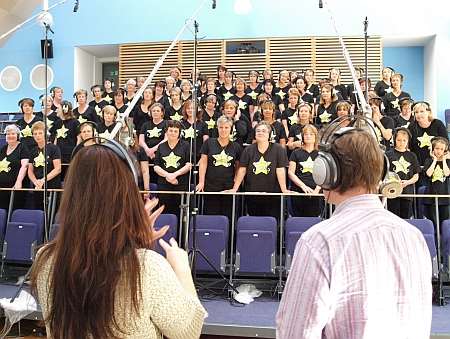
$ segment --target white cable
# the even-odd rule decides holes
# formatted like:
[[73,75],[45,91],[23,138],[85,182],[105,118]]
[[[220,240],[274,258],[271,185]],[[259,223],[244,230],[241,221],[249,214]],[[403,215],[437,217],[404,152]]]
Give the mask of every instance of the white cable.
[[185,23],[180,30],[171,44],[161,57],[159,58],[151,72],[143,84],[135,95],[133,99],[123,114],[119,118],[116,125],[111,133],[111,137],[114,138],[123,126],[126,119],[127,118],[146,88],[151,82],[154,76],[159,69],[170,52],[173,49],[180,39],[181,36],[185,30],[195,19],[198,14],[205,4],[211,0],[204,0],[197,9],[192,15]]

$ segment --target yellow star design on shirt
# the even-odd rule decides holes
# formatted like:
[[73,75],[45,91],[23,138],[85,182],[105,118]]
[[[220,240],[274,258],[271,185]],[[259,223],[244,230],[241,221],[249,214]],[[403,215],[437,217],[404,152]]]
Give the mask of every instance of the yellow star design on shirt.
[[223,94],[224,99],[226,100],[230,99],[233,95],[231,92],[227,91],[227,92]]
[[433,136],[429,136],[426,132],[421,136],[423,137],[417,137],[417,138],[420,142],[419,148],[429,147],[427,148],[431,149],[431,140],[435,137]]
[[99,138],[100,137],[110,140],[112,139],[112,134],[107,130],[105,130],[105,132],[99,134]]
[[215,120],[211,118],[210,120],[205,121],[205,122],[207,125],[208,130],[213,129],[215,128],[216,124]]
[[77,120],[79,121],[80,125],[81,124],[87,121],[89,121],[81,115],[80,114]]
[[178,163],[181,158],[173,153],[172,151],[168,156],[162,158],[165,162],[166,166],[165,165],[166,169],[172,167],[176,169],[177,169],[179,165],[179,163]]
[[287,93],[283,92],[280,88],[279,92],[276,93],[276,95],[277,95],[282,99],[280,100],[284,100],[284,98],[286,94]]
[[231,134],[230,132],[229,139],[230,141],[234,142],[236,140],[236,136],[237,134],[235,129],[233,127],[233,130]]
[[238,107],[239,110],[245,110],[247,106],[247,103],[241,100],[239,100]]
[[255,175],[259,174],[261,173],[266,175],[270,172],[270,168],[269,167],[271,163],[266,161],[265,160],[263,156],[261,156],[260,160],[257,162],[253,162],[253,164],[255,168],[253,171]]
[[34,167],[44,167],[44,163],[45,159],[43,153],[44,152],[39,152],[38,156],[34,158],[33,162]]
[[192,126],[187,129],[183,130],[183,135],[185,139],[192,138],[194,138],[194,134],[197,134],[193,132],[195,131],[194,130]]
[[215,167],[221,166],[226,167],[226,168],[231,166],[231,162],[230,162],[233,158],[225,153],[225,150],[222,150],[222,152],[213,156],[213,158],[216,160],[213,162]]
[[402,156],[398,159],[400,160],[394,161],[392,162],[395,167],[394,171],[397,173],[403,172],[404,174],[408,174],[410,165],[412,165],[407,161],[405,160],[403,156]]
[[105,96],[104,99],[106,101],[109,103],[111,103],[112,99],[109,95],[109,94]]
[[307,160],[302,162],[300,162],[300,164],[302,167],[302,173],[313,173],[313,168],[314,162],[311,157],[312,156],[308,156]]
[[10,170],[11,169],[9,165],[10,165],[10,161],[8,161],[6,157],[0,161],[0,172],[3,172],[8,173]]
[[175,114],[171,116],[170,117],[171,120],[176,121],[181,121],[183,117],[182,115],[181,115],[177,112],[175,112]]
[[95,108],[94,108],[97,114],[97,115],[101,116],[102,115],[101,111],[102,111],[100,107],[97,105],[95,105]]
[[160,137],[160,132],[161,134],[162,129],[160,129],[155,126],[153,129],[149,130],[147,130],[147,136],[150,138]]
[[331,113],[330,115],[326,110],[320,115],[319,116],[319,117],[322,123],[326,123],[330,122]]
[[276,135],[274,131],[272,130],[270,134],[269,141],[269,142],[274,143],[276,142]]
[[288,118],[289,120],[290,125],[294,125],[298,123],[298,117],[297,113],[295,113]]
[[379,128],[377,127],[375,127],[375,131],[377,138],[378,142],[381,142],[383,140],[381,132]]
[[67,132],[68,130],[63,124],[61,128],[60,128],[56,131],[57,133],[56,138],[61,138],[65,139],[67,136]]
[[53,120],[47,119],[47,128],[50,129],[52,128],[54,121]]
[[23,129],[22,128],[21,132],[22,137],[30,137],[32,136],[32,132],[30,126],[28,125]]
[[399,108],[399,100],[400,99],[396,98],[397,99],[391,102],[393,108]]
[[258,93],[253,90],[249,93],[248,94],[253,100],[257,100],[256,99],[258,95]]
[[433,172],[432,177],[432,182],[439,181],[444,182],[445,180],[444,172],[443,172],[442,168],[438,165],[437,164]]

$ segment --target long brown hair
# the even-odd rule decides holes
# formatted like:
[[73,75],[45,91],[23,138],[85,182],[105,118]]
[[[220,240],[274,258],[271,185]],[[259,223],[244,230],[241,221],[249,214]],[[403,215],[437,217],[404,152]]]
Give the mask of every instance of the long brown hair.
[[52,260],[52,269],[49,279],[49,288],[51,296],[39,296],[47,298],[49,313],[45,320],[50,329],[52,337],[56,339],[77,338],[118,338],[116,333],[123,333],[118,324],[122,319],[115,319],[115,301],[116,291],[119,281],[125,281],[125,291],[129,291],[129,299],[134,310],[138,313],[139,303],[142,299],[141,290],[140,264],[135,249],[142,248],[151,248],[153,235],[149,217],[144,209],[144,205],[131,173],[124,161],[107,148],[99,144],[82,148],[74,158],[67,175],[59,213],[60,227],[55,240],[44,247],[34,265],[31,278],[33,292],[37,295],[37,280],[40,270],[47,260]]

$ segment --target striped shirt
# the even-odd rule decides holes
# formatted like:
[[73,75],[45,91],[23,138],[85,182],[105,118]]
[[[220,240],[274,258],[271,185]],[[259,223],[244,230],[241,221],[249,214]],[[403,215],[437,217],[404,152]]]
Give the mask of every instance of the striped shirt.
[[277,338],[340,338],[345,339],[360,338],[430,338],[432,310],[431,260],[428,248],[420,231],[403,220],[384,209],[378,197],[374,195],[358,195],[339,204],[331,218],[316,225],[303,234],[297,244],[291,269],[277,315]]

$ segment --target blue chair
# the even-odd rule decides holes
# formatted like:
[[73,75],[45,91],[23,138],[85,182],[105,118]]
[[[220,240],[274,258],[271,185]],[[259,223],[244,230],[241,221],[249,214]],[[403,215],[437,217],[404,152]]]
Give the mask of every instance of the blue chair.
[[7,210],[3,209],[0,209],[0,241],[3,241],[5,232],[7,217]]
[[448,220],[444,220],[441,226],[442,242],[442,255],[444,259],[444,265],[447,270],[447,271],[450,276],[450,219],[446,219]]
[[435,235],[434,226],[431,220],[427,219],[403,219],[420,230],[423,235],[428,247],[432,261],[433,277],[437,278],[438,276],[437,252],[436,248]]
[[236,231],[236,248],[235,271],[237,274],[248,273],[252,274],[275,275],[277,239],[277,220],[273,217],[243,216],[238,219]]
[[322,221],[321,217],[290,217],[286,220],[285,229],[285,267],[287,272],[289,272],[293,256],[297,242],[303,233],[306,231],[312,226]]
[[[229,221],[227,217],[222,215],[196,215],[196,237],[197,247],[207,258],[217,270],[225,272],[227,261],[227,250],[229,234]],[[200,271],[209,272],[214,272],[213,268],[206,262],[202,256],[197,253],[196,256],[196,269]],[[190,248],[193,249],[193,230],[191,225],[189,241]]]
[[[154,229],[157,230],[161,229],[163,226],[168,225],[170,226],[169,229],[163,238],[167,243],[171,237],[177,239],[178,222],[178,218],[176,215],[172,214],[161,214],[156,220],[154,225]],[[165,252],[164,251],[156,240],[154,250],[164,256],[165,256]]]

